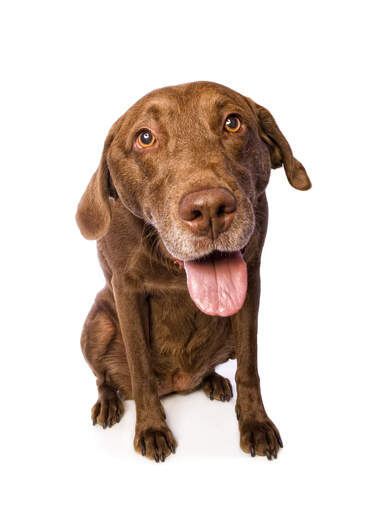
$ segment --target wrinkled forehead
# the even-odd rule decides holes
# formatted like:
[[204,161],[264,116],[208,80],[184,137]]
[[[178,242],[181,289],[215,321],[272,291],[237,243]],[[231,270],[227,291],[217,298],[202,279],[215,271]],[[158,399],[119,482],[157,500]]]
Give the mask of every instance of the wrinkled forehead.
[[212,84],[205,85],[197,84],[169,87],[151,92],[136,103],[126,114],[128,124],[130,129],[140,125],[150,124],[151,122],[162,123],[170,122],[174,124],[188,124],[190,120],[194,121],[200,118],[204,121],[213,122],[223,114],[236,113],[245,116],[250,115],[250,108],[244,97],[226,87]]

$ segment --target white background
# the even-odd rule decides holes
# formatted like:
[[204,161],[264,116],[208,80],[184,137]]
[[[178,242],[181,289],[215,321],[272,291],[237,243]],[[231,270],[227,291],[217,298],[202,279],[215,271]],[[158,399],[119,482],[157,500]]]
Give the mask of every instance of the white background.
[[[2,509],[6,511],[129,510],[222,510],[295,511],[380,510],[380,397],[380,144],[379,15],[376,2],[299,2],[229,1],[177,2],[144,0],[140,2],[3,1],[1,11],[1,224],[2,228],[1,412]],[[233,403],[209,402],[202,393],[164,398],[168,421],[178,441],[178,452],[163,464],[155,464],[133,453],[134,404],[129,402],[123,422],[109,430],[91,427],[90,409],[97,397],[95,381],[80,352],[79,339],[83,321],[103,280],[93,243],[82,239],[74,221],[76,205],[99,160],[105,135],[113,122],[140,97],[154,88],[196,80],[210,80],[228,85],[270,109],[311,178],[313,190],[300,193],[289,186],[282,169],[274,170],[269,187],[270,223],[263,259],[259,343],[260,370],[265,406],[281,432],[285,445],[277,461],[249,457],[240,451]],[[221,370],[234,378],[233,362]]]

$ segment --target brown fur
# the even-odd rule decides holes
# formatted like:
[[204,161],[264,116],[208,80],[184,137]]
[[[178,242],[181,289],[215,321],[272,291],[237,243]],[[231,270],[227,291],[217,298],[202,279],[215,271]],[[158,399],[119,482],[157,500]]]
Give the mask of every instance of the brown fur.
[[[106,139],[101,162],[79,204],[76,220],[82,233],[87,239],[97,239],[99,257],[106,279],[106,286],[98,295],[85,323],[81,342],[84,355],[97,378],[99,398],[92,411],[93,421],[106,427],[118,422],[123,411],[122,399],[135,399],[137,415],[134,449],[153,459],[162,460],[175,450],[176,442],[165,421],[165,415],[159,397],[175,391],[189,391],[201,386],[211,399],[229,400],[232,395],[230,382],[214,372],[215,366],[231,358],[237,358],[237,395],[236,411],[239,422],[241,446],[245,452],[276,457],[281,441],[278,431],[267,415],[262,402],[257,367],[257,319],[259,299],[259,266],[267,225],[267,204],[265,192],[271,169],[283,165],[290,184],[301,191],[310,188],[310,181],[302,165],[293,157],[290,147],[269,112],[249,99],[223,86],[208,82],[198,82],[155,90],[142,98],[115,123]],[[175,260],[194,259],[215,250],[232,251],[243,249],[248,269],[248,290],[245,304],[238,313],[228,318],[207,316],[196,308],[188,293],[185,273]],[[233,194],[238,204],[230,227],[216,237],[200,236],[181,222],[178,209],[181,198],[187,193],[221,186]],[[143,128],[152,130],[157,141],[151,148],[141,149],[136,144],[136,136]],[[232,134],[223,130],[224,120],[232,113],[239,115],[242,125],[239,132]]]

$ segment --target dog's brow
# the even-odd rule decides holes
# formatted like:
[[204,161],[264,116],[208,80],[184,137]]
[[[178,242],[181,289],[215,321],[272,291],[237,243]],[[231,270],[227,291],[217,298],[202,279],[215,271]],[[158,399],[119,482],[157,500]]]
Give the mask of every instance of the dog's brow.
[[214,104],[214,108],[219,111],[221,111],[227,108],[229,108],[233,111],[235,111],[239,112],[243,109],[239,102],[236,101],[232,98],[220,98],[219,100],[218,98]]
[[160,105],[156,103],[155,103],[148,105],[144,111],[144,113],[148,116],[152,117],[153,119],[157,120],[166,112],[170,111],[173,107],[173,103],[171,102],[162,102]]
[[145,111],[146,115],[151,116],[156,120],[160,117],[161,111],[161,110],[159,106],[155,104],[151,104]]
[[221,110],[228,105],[233,105],[232,101],[229,99],[220,99],[215,102],[215,108],[218,108],[216,109]]

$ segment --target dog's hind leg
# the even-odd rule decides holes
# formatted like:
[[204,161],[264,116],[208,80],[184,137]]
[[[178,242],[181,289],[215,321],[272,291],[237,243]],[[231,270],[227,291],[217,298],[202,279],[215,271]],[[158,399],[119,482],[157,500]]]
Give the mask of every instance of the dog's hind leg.
[[233,394],[232,385],[228,379],[220,375],[215,372],[204,378],[202,382],[202,388],[206,395],[212,400],[214,399],[222,401],[228,401],[232,398]]
[[124,409],[120,394],[126,399],[131,397],[131,387],[128,366],[112,299],[106,288],[98,294],[84,325],[81,338],[81,347],[86,360],[97,378],[98,399],[92,409],[91,414],[93,424],[100,424],[103,428],[110,427],[120,421]]

